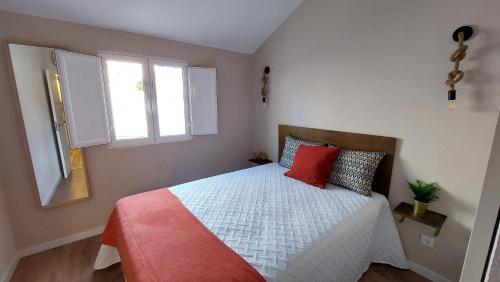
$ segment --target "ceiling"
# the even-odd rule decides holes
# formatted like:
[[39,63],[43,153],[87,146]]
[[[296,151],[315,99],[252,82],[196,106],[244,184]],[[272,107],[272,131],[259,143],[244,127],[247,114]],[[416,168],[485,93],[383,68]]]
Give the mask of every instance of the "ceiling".
[[0,0],[0,10],[4,10],[71,22],[154,36],[194,44],[253,54],[260,46],[298,6],[302,0],[159,0],[82,0],[78,1],[58,0]]

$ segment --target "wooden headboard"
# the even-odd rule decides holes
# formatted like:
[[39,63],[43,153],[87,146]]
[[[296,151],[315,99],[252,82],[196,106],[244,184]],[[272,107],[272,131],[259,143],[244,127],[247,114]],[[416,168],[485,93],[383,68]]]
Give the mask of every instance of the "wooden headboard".
[[378,152],[383,152],[386,154],[380,163],[375,174],[372,186],[372,190],[387,197],[389,193],[392,170],[395,151],[396,138],[371,135],[345,132],[300,127],[285,125],[279,125],[279,157],[281,160],[281,155],[284,147],[286,135],[291,135],[300,138],[324,143],[333,144],[341,148],[354,150]]

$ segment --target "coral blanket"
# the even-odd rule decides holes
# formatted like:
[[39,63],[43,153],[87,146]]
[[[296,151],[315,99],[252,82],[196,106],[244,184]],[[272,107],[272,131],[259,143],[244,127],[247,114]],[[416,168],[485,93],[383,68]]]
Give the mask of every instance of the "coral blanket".
[[121,260],[123,271],[128,282],[142,281],[146,282],[171,281],[265,281],[263,277],[248,263],[212,233],[167,189],[160,189],[124,198],[118,202],[109,219],[103,234],[102,243],[118,248]]

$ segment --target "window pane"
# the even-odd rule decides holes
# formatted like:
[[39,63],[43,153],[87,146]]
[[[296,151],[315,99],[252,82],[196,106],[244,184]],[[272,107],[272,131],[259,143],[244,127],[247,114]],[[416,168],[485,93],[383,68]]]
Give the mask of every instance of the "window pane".
[[148,137],[148,128],[145,103],[145,96],[143,78],[143,68],[141,63],[107,60],[107,73],[111,100],[111,104],[115,137],[118,140],[144,138]]
[[182,67],[154,65],[155,80],[159,125],[160,136],[182,135],[186,135],[186,129],[184,92],[183,71]]

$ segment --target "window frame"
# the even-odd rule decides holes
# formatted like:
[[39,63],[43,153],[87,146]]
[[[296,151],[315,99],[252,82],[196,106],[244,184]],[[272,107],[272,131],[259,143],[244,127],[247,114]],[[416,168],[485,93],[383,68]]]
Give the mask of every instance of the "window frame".
[[[188,64],[185,62],[176,60],[153,58],[149,58],[148,61],[149,65],[149,69],[151,88],[152,93],[155,93],[151,97],[154,125],[154,131],[155,139],[156,143],[172,142],[187,141],[193,140],[193,136],[191,135],[190,128],[191,127],[190,120],[188,86],[187,74]],[[156,86],[156,78],[154,70],[154,65],[167,66],[176,66],[182,68],[183,90],[184,109],[185,127],[185,134],[179,135],[175,135],[161,136],[160,133],[159,117],[158,112]]]
[[[114,147],[129,147],[156,144],[165,143],[187,141],[193,140],[190,130],[190,113],[187,72],[189,66],[186,61],[175,59],[147,56],[125,53],[104,51],[98,50],[97,55],[102,58],[103,69],[107,108],[108,112],[108,118],[110,122],[110,127],[111,143],[107,146]],[[106,62],[113,59],[122,61],[137,62],[141,63],[143,70],[143,76],[145,99],[145,108],[147,121],[148,137],[142,138],[126,139],[122,140],[116,139],[116,134],[114,128],[114,122],[108,76]],[[154,68],[155,63],[162,65],[166,65],[181,66],[183,71],[184,107],[186,134],[180,135],[160,136],[159,127],[159,123]]]

